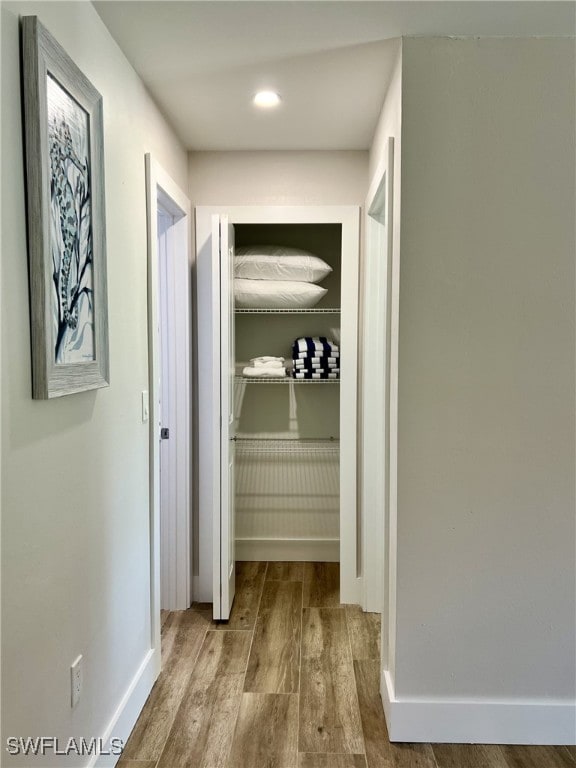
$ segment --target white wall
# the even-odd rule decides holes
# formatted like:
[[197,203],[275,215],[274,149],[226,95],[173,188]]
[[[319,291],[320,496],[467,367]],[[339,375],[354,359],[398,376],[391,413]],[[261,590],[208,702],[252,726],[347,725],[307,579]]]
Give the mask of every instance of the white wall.
[[[511,740],[528,736],[536,742],[560,738],[576,740],[574,711],[565,706],[575,699],[575,358],[575,194],[574,39],[428,39],[403,41],[402,124],[402,243],[400,277],[399,388],[396,697],[406,700],[501,702],[505,700],[521,705],[502,726]],[[469,730],[483,727],[470,711]],[[529,733],[521,730],[530,720],[537,713]]]
[[[3,736],[102,736],[150,647],[150,602],[148,463],[148,425],[141,422],[141,390],[148,389],[145,184],[143,155],[149,150],[183,188],[187,185],[187,156],[155,107],[141,83],[89,3],[4,3],[1,10],[2,184],[2,655]],[[111,387],[45,402],[31,400],[30,342],[19,62],[18,14],[37,15],[103,95],[104,118]],[[78,654],[84,654],[84,692],[77,709],[70,709],[70,665]],[[34,758],[34,765],[79,765],[78,759]],[[7,765],[29,764],[30,759],[18,762],[3,755]]]
[[193,205],[363,205],[366,190],[368,153],[363,151],[330,151],[316,152],[285,151],[231,152],[190,152],[189,157],[189,193]]

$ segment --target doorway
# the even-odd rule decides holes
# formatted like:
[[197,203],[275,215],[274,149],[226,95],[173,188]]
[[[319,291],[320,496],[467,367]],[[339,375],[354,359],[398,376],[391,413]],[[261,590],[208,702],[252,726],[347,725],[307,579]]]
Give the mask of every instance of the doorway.
[[191,604],[192,517],[191,457],[191,359],[190,218],[190,204],[185,194],[151,157],[146,155],[148,252],[149,383],[150,457],[151,631],[153,649],[160,651],[160,610],[184,610]]
[[[352,206],[202,206],[196,208],[196,230],[198,297],[198,357],[203,362],[199,370],[199,400],[204,404],[199,413],[199,433],[203,448],[199,461],[199,548],[198,577],[195,581],[195,600],[214,603],[214,619],[227,619],[232,589],[228,586],[236,547],[240,552],[247,542],[230,538],[234,531],[230,506],[230,486],[229,457],[234,455],[237,435],[231,431],[234,413],[230,374],[237,365],[240,372],[244,367],[230,353],[228,341],[235,334],[228,330],[232,310],[228,269],[230,265],[228,225],[254,228],[299,227],[322,228],[325,224],[338,228],[341,271],[339,286],[340,345],[344,351],[340,365],[338,420],[340,431],[338,480],[339,484],[337,557],[340,561],[340,597],[343,603],[359,603],[361,591],[357,570],[356,483],[356,409],[357,304],[359,229],[359,209]],[[268,332],[274,323],[283,328],[282,337],[289,340],[289,356],[294,338],[308,335],[305,330],[285,332],[288,319],[256,310],[254,322]],[[295,537],[285,535],[285,529],[259,527],[258,535],[250,537],[259,547],[266,538],[266,546]],[[270,429],[266,428],[248,436],[259,440],[271,439]],[[326,310],[305,308],[302,314],[297,309],[294,318]],[[269,548],[266,560],[283,559],[286,555],[274,555]],[[327,538],[322,531],[312,543],[316,546]],[[264,398],[260,398],[263,411],[278,415],[276,410],[264,407]],[[292,436],[277,433],[282,431],[275,428],[273,438]],[[314,407],[313,399],[307,398],[309,409]],[[241,375],[238,390],[246,383]],[[269,351],[267,341],[261,352]],[[328,307],[328,313],[334,314],[334,307]]]

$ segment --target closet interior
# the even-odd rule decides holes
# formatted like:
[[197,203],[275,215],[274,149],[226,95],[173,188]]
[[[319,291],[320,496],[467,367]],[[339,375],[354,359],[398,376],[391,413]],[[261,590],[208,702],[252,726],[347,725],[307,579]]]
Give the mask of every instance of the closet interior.
[[[331,270],[326,276],[315,281],[326,293],[312,306],[301,306],[298,298],[288,296],[259,307],[257,297],[250,303],[238,299],[238,282],[235,278],[234,345],[236,366],[234,379],[235,447],[235,551],[237,560],[338,561],[340,548],[340,353],[345,357],[346,349],[341,349],[341,295],[342,225],[334,223],[278,224],[236,224],[234,228],[236,253],[241,253],[254,246],[277,246],[309,252],[325,262]],[[260,357],[284,358],[285,375],[260,377],[251,368]],[[298,356],[297,339],[323,339]],[[299,372],[298,379],[292,374],[295,367]],[[300,342],[303,349],[312,342]]]

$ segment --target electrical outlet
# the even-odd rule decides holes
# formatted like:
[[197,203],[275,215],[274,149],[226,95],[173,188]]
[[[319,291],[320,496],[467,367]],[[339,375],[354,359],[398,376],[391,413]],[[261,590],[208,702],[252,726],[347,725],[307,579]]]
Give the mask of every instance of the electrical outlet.
[[82,692],[83,678],[83,658],[80,654],[71,666],[71,706],[75,707],[79,700]]

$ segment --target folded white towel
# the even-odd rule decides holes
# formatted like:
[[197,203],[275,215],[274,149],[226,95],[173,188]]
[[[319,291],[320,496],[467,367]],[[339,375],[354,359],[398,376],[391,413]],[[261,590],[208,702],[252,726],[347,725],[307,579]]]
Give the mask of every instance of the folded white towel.
[[242,375],[246,377],[275,378],[281,377],[282,378],[286,376],[286,370],[283,366],[269,367],[258,367],[248,366],[243,369]]
[[279,362],[276,360],[272,360],[265,362],[254,360],[256,361],[252,361],[252,367],[259,368],[273,368],[284,367],[284,361]]
[[249,361],[255,366],[263,364],[277,363],[281,365],[285,362],[285,357],[263,356],[253,358]]

